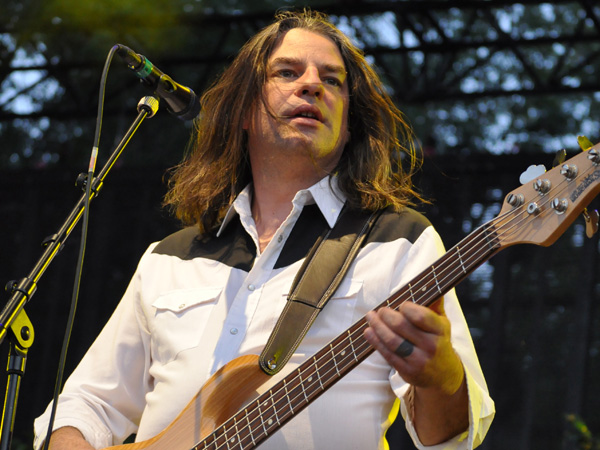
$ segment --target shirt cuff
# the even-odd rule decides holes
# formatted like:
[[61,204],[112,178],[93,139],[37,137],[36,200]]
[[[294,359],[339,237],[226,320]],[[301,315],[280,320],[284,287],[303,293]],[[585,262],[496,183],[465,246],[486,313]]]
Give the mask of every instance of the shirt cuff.
[[[493,403],[489,397],[476,382],[467,370],[465,370],[469,401],[469,429],[440,444],[430,446],[426,446],[421,443],[414,427],[414,390],[413,386],[409,386],[404,392],[401,397],[402,399],[400,407],[402,416],[405,420],[406,428],[410,435],[414,444],[418,449],[435,450],[472,450],[481,444],[488,430],[494,415],[493,407]],[[486,402],[484,397],[490,401]],[[491,402],[491,406],[487,404]]]
[[[77,417],[64,418],[56,419],[53,425],[53,431],[69,426],[78,429],[82,434],[87,442],[96,449],[102,449],[113,445],[112,434],[103,426],[96,423],[92,425],[90,420]],[[46,435],[48,426],[48,420],[43,416],[36,420],[34,426],[35,430],[34,447],[35,450],[41,449],[46,439]]]

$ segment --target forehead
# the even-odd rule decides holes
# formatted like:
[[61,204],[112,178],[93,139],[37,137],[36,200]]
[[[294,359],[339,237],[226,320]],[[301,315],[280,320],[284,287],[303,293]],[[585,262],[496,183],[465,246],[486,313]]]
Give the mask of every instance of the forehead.
[[336,65],[345,67],[344,61],[340,52],[336,44],[329,38],[321,34],[299,28],[295,28],[288,31],[274,48],[269,57],[269,64],[281,58],[293,58],[305,62],[315,61],[323,64]]

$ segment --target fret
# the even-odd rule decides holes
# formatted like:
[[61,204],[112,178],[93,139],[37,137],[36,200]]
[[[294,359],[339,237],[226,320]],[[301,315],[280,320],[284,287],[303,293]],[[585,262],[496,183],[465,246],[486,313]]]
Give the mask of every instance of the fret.
[[336,356],[334,352],[333,346],[334,345],[330,344],[331,354],[332,355],[331,359],[333,363],[335,369],[338,376],[338,377],[340,376],[340,372],[339,372],[337,363],[336,358]]
[[283,381],[284,385],[285,397],[287,400],[289,408],[291,413],[294,414],[294,409],[292,404],[290,400],[290,397],[288,392],[286,379],[284,377]]
[[216,448],[218,447],[217,440],[217,436],[215,431],[211,436],[212,436],[212,442],[210,448]]
[[494,248],[494,244],[495,234],[494,232],[491,236],[484,228],[483,232],[484,232],[485,239],[489,248],[492,249]]
[[[191,450],[205,450],[209,447],[207,447],[208,444],[206,439],[201,442],[195,445]],[[202,445],[202,448],[200,448],[200,445]]]
[[277,412],[277,410],[273,396],[271,396],[272,406],[274,412],[275,418],[276,421],[279,426],[281,425]]
[[[304,380],[302,380],[302,373],[300,369],[298,369],[298,373],[299,375],[301,388],[306,402],[308,404],[310,401],[306,394],[306,389],[304,386]],[[309,377],[308,380],[309,382],[313,379]]]
[[442,292],[440,287],[439,282],[437,278],[437,275],[435,271],[435,265],[434,267],[432,264],[431,269],[434,279],[435,286],[436,286],[441,296],[442,294]]
[[226,445],[228,450],[231,450],[231,448],[229,444],[229,438],[228,438],[226,429],[225,428],[223,432],[224,440],[224,441]]
[[268,392],[268,396],[265,400],[263,404],[263,407],[262,416],[268,420],[266,420],[267,430],[267,434],[269,434],[272,426],[274,422],[273,419],[273,413],[277,414],[276,413],[273,406],[269,405],[269,398],[273,398],[273,394],[271,390],[269,391]]
[[456,250],[459,262],[460,262],[460,265],[464,274],[467,274],[467,271],[464,265],[460,251],[460,246],[456,245]]
[[221,448],[227,443],[226,436],[222,435],[218,435],[219,432],[224,432],[223,427],[219,428],[220,429],[215,430],[214,444],[216,448]]
[[314,364],[315,370],[315,374],[317,377],[321,390],[325,390],[321,380],[321,377],[318,370],[318,364],[316,358],[317,357],[313,357]]
[[264,432],[265,436],[268,436],[268,432],[265,426],[264,420],[262,412],[260,408],[261,407],[260,402],[261,401],[257,401],[258,411],[258,416],[260,420],[260,425],[261,425]]
[[[242,438],[239,437],[240,436],[240,432],[238,428],[238,422],[236,417],[234,415],[234,422],[235,436],[237,436],[238,438],[237,442],[240,444],[238,445],[241,449],[241,447]],[[235,437],[234,438],[235,440]]]
[[[206,450],[209,448],[209,444],[208,439],[209,439],[211,435],[210,435],[203,441],[203,445],[202,449]],[[200,445],[196,445],[193,450],[201,450],[199,446]]]
[[412,289],[412,284],[410,283],[408,283],[408,287],[410,296],[413,303],[417,303],[416,302]]
[[[270,416],[270,409],[273,407],[269,407],[268,409],[269,413],[268,418],[266,422],[267,425],[269,430],[270,430],[274,422],[272,416],[271,414]],[[277,418],[276,411],[274,411],[275,415]]]
[[256,447],[256,443],[254,439],[253,432],[253,428],[249,418],[249,416],[247,408],[243,410],[244,411],[246,419],[248,426],[249,434],[254,447],[255,445]]
[[347,331],[348,337],[348,339],[350,344],[352,355],[353,356],[355,361],[358,362],[358,359],[356,355],[356,351],[354,347],[354,343],[352,337],[351,331],[349,330]]
[[[345,348],[339,352],[340,362],[341,367],[343,368],[347,367],[348,362],[347,361],[346,356],[347,352]],[[343,341],[337,344],[339,346],[343,346],[347,344]],[[342,376],[344,375],[339,375]]]

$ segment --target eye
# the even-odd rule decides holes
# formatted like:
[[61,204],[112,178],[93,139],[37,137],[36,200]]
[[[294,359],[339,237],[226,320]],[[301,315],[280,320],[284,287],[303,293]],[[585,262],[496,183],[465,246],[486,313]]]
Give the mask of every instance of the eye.
[[333,77],[329,77],[324,80],[325,83],[336,87],[341,87],[343,83],[338,79]]
[[283,78],[289,79],[290,78],[294,78],[296,75],[294,71],[289,69],[282,69],[278,71],[277,70],[277,75]]

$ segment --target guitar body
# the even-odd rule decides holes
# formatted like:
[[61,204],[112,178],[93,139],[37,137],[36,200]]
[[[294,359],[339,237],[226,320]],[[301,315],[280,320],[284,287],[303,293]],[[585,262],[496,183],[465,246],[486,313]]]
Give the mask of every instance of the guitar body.
[[214,374],[203,386],[199,392],[169,426],[156,436],[146,441],[109,447],[106,450],[138,450],[142,449],[153,450],[190,450],[221,424],[231,417],[246,404],[259,395],[258,388],[272,378],[260,369],[258,361],[258,355],[246,355],[237,358],[227,364]]

